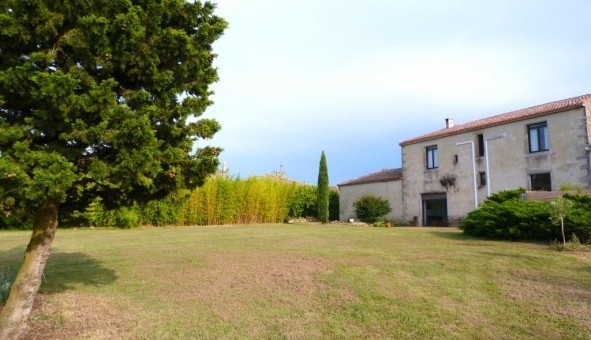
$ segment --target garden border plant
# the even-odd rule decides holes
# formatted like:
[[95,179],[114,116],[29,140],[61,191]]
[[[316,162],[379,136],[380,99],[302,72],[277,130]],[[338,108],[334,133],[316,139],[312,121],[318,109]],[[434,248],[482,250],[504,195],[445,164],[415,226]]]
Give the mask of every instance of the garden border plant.
[[392,211],[389,201],[380,197],[378,197],[371,195],[367,194],[362,196],[354,202],[355,213],[357,218],[364,222],[369,223],[375,223],[381,219],[386,215]]
[[[459,228],[469,235],[498,239],[552,241],[562,238],[561,228],[551,221],[551,203],[547,201],[541,201],[527,200],[520,197],[525,189],[499,191],[492,195],[477,209],[469,213],[461,223]],[[564,232],[567,237],[574,235],[584,243],[590,242],[591,234],[591,197],[583,195],[564,194],[564,198],[573,202],[572,210],[564,217]],[[569,241],[565,236],[564,242]]]

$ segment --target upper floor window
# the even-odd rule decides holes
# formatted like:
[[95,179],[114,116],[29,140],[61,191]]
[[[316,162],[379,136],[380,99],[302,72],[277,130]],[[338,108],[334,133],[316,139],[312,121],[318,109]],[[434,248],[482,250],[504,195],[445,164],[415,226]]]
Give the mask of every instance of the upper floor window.
[[436,145],[432,146],[426,147],[426,165],[427,169],[431,169],[438,168],[439,165],[438,160],[438,149]]
[[485,155],[485,150],[484,135],[482,134],[478,134],[478,156],[480,157],[484,157]]
[[542,122],[544,123],[540,123],[529,125],[528,126],[529,150],[532,154],[534,152],[547,151],[549,148],[548,137],[548,133],[547,122]]

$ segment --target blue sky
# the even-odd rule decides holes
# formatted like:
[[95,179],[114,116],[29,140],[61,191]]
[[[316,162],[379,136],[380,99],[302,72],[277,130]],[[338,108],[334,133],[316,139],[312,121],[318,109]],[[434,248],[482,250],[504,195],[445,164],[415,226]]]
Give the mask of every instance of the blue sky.
[[264,174],[283,169],[288,177],[315,185],[321,152],[325,150],[331,185],[382,169],[401,167],[400,141],[444,127],[444,119],[450,117],[459,123],[591,92],[591,45],[588,38],[591,13],[591,0],[452,1],[338,0],[219,0],[217,13],[229,22],[229,29],[214,46],[220,81],[212,87],[214,104],[204,116],[217,119],[223,128],[212,140],[198,143],[221,146],[224,150],[219,159],[227,164],[230,173],[244,177]]

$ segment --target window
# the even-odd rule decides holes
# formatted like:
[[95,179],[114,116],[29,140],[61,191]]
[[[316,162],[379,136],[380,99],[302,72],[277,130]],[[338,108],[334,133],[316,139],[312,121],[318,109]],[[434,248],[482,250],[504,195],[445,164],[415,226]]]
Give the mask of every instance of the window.
[[485,186],[486,184],[486,172],[479,172],[479,180],[480,186]]
[[528,126],[529,148],[530,153],[538,152],[543,151],[548,151],[548,133],[547,122],[540,123],[534,124]]
[[534,174],[530,175],[531,186],[531,190],[536,191],[551,191],[551,178],[550,173],[541,173],[539,174]]
[[431,169],[438,168],[438,151],[437,146],[430,146],[426,148],[426,161],[427,169]]
[[485,147],[484,138],[483,134],[478,134],[478,156],[480,157],[484,157],[485,155]]

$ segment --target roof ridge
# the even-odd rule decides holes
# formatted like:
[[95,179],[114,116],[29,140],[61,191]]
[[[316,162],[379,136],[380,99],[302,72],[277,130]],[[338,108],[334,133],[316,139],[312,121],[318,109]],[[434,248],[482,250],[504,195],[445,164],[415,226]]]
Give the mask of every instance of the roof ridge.
[[437,138],[480,129],[529,118],[548,114],[564,110],[581,106],[586,99],[591,99],[591,93],[582,95],[532,106],[525,108],[511,111],[479,119],[456,125],[450,128],[445,128],[437,130],[415,137],[405,140],[399,143],[400,146],[426,141]]
[[396,180],[402,179],[403,172],[403,168],[386,168],[384,169],[378,170],[369,174],[360,176],[350,180],[345,181],[336,185],[343,186],[356,184],[360,184],[380,182]]

